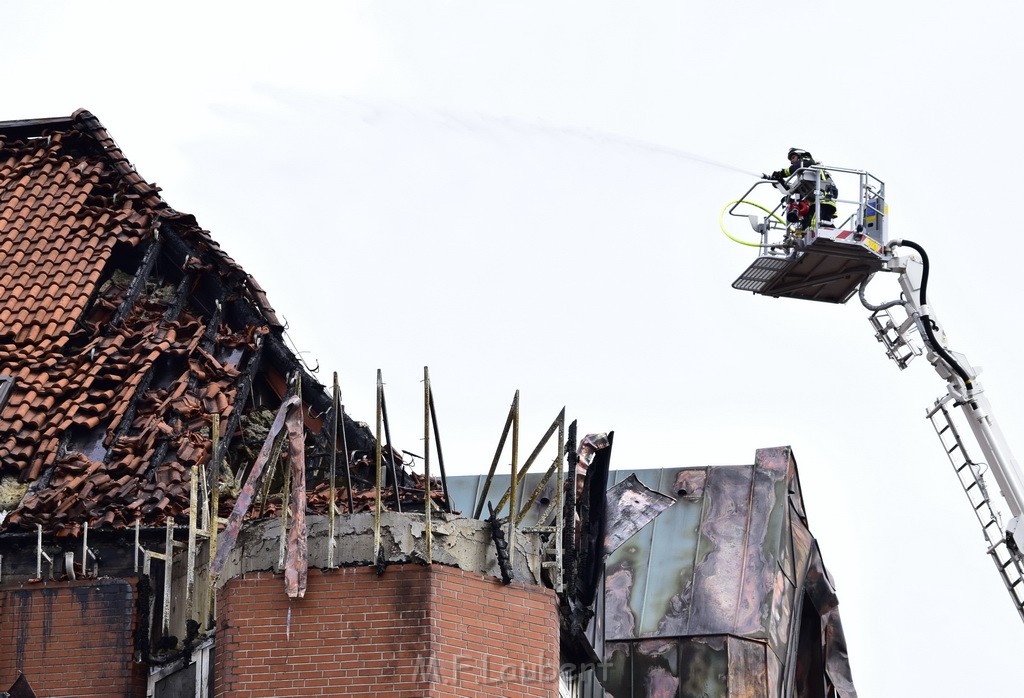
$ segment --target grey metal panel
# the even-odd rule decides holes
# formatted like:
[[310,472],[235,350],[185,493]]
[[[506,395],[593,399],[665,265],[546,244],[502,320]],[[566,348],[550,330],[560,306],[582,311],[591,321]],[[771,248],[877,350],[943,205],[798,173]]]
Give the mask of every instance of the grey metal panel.
[[780,536],[780,543],[778,555],[778,561],[780,569],[787,577],[790,583],[796,584],[796,569],[795,565],[792,532],[793,522],[796,518],[796,514],[791,506],[787,507],[781,507],[785,513],[785,521],[783,529]]
[[677,500],[674,498],[646,486],[634,474],[630,474],[627,478],[610,486],[606,494],[606,522],[603,545],[603,553],[607,555],[616,550],[628,539],[654,520]]
[[780,661],[785,661],[789,640],[793,599],[796,597],[797,579],[794,554],[792,526],[796,517],[791,507],[784,507],[786,514],[786,525],[782,534],[772,599],[773,610],[772,615],[773,621],[769,626],[769,645]]
[[632,680],[632,642],[608,642],[605,647],[605,658],[602,668],[598,674],[606,691],[614,698],[632,698],[634,694]]
[[[691,584],[702,501],[698,498],[683,498],[670,507],[649,525],[630,538],[607,559],[605,589],[607,632],[608,639],[625,639],[642,636],[664,636],[661,625],[674,606],[681,603],[678,599]],[[635,474],[647,486],[672,496],[678,495],[674,484],[681,469],[668,469],[661,471],[640,471]],[[627,475],[620,473],[613,473],[621,483]]]
[[481,475],[473,475],[471,476],[451,476],[447,477],[449,494],[453,503],[453,509],[467,516],[471,516],[473,507],[485,478]]
[[768,652],[766,656],[767,664],[767,673],[768,695],[772,698],[780,698],[784,695],[782,684],[783,677],[782,662],[773,652]]
[[[486,479],[484,475],[448,477],[449,492],[457,506],[457,510],[465,516],[472,516],[476,503],[480,496]],[[496,473],[492,480],[486,500],[496,506],[509,487],[511,476],[507,473]],[[521,507],[527,497],[531,494],[543,478],[543,472],[528,472],[520,482],[517,491],[517,506]],[[535,525],[540,515],[547,506],[538,499],[520,525],[524,527]],[[549,496],[554,494],[554,475],[546,488]],[[499,517],[507,515],[508,511],[507,501],[499,513]],[[486,518],[489,513],[485,502],[481,518]]]
[[824,669],[827,679],[831,682],[840,698],[857,698],[851,675],[848,653],[833,583],[823,563],[817,542],[813,542],[806,578],[802,591],[813,606],[813,611],[818,617],[824,654]]
[[680,691],[678,695],[684,698],[728,698],[728,655],[725,638],[720,636],[686,638],[680,641]]
[[728,649],[728,698],[769,698],[767,659],[768,650],[762,642],[744,640],[730,636],[727,641]]
[[615,559],[609,559],[606,565],[602,596],[604,604],[605,636],[607,640],[629,639],[636,637],[639,623],[639,611],[633,608],[631,601],[636,584],[636,573],[645,569],[646,565],[639,561],[633,561],[630,556],[639,553],[639,548],[628,542],[614,554]]
[[[699,532],[705,504],[702,497],[685,496],[657,519],[652,526],[653,539],[651,545],[652,572],[649,576],[643,606],[640,631],[643,636],[666,636],[687,634],[670,628],[672,624],[683,626],[690,617],[689,590],[694,588]],[[660,485],[663,490],[674,494],[677,477],[681,471],[665,470]]]
[[[780,548],[789,536],[786,524],[788,449],[780,449],[760,467],[738,466],[636,471],[643,484],[680,499],[649,526],[627,541],[607,562],[606,595],[608,639],[729,633],[766,638],[772,613]],[[613,472],[614,480],[622,481],[629,473]]]
[[796,472],[796,461],[791,457],[791,470],[789,480],[790,500],[790,504],[793,510],[801,521],[806,525],[807,523],[807,518],[799,478]]
[[690,606],[689,623],[683,628],[679,623],[666,623],[666,631],[680,635],[698,635],[731,632],[735,626],[740,603],[750,603],[742,588],[742,579],[747,551],[747,523],[750,513],[753,478],[753,466],[710,469],[704,493],[705,513],[701,526],[694,577],[696,581]]
[[773,689],[776,670],[771,669],[767,649],[763,642],[746,640],[726,635],[713,635],[684,638],[664,638],[611,643],[603,674],[605,691],[613,698],[779,698],[780,694]]
[[793,620],[793,608],[800,583],[794,541],[794,527],[802,525],[803,508],[798,479],[796,476],[795,463],[790,453],[790,468],[786,486],[787,490],[786,506],[782,507],[785,513],[785,527],[782,532],[778,564],[778,575],[776,579],[773,602],[773,614],[774,622],[770,625],[769,646],[774,651],[777,673],[775,680],[778,685],[778,690],[782,691],[783,672],[782,668],[788,659]]
[[780,568],[775,571],[775,582],[773,586],[772,605],[772,622],[768,624],[768,638],[770,653],[774,654],[778,661],[784,661],[788,655],[788,649],[793,601],[796,595],[796,587]]
[[736,610],[733,632],[739,636],[766,638],[772,621],[772,606],[775,577],[778,566],[778,554],[788,507],[788,449],[763,449],[758,452],[753,472],[754,481],[752,486],[751,505],[747,522],[747,536],[744,554],[744,567]]
[[772,555],[781,562],[788,556],[786,549],[789,536],[789,501],[790,473],[792,460],[789,448],[760,449],[756,456],[755,468],[767,474],[772,482],[771,502],[766,503],[770,511],[765,538],[762,546],[765,552]]
[[857,694],[853,682],[850,667],[848,651],[840,617],[837,608],[832,608],[824,617],[824,630],[826,673],[836,690],[837,694],[840,698],[856,698]]
[[632,687],[634,696],[642,696],[664,698],[674,698],[680,694],[684,670],[681,666],[680,641],[673,639],[669,640],[657,639],[636,642],[632,644]]
[[[605,597],[606,625],[605,630],[607,639],[628,639],[636,636],[645,601],[645,592],[651,565],[650,557],[655,526],[651,525],[642,529],[632,536],[606,560]],[[633,474],[645,485],[653,489],[659,490],[661,471],[612,471],[608,478],[617,485]],[[670,514],[671,509],[661,515]]]
[[787,644],[786,654],[782,657],[783,665],[783,691],[791,691],[795,685],[797,666],[797,656],[800,648],[802,615],[809,611],[804,603],[804,592],[812,565],[815,552],[815,542],[809,531],[797,517],[793,517],[791,527],[796,575],[797,581],[788,605],[790,611],[789,622],[789,640]]
[[807,570],[814,542],[813,538],[807,528],[802,525],[799,521],[794,520],[791,527],[793,547],[794,565],[797,588],[802,588],[805,582]]
[[[521,526],[526,527],[551,524],[556,510],[553,510],[547,521],[540,521],[541,516],[549,509],[551,502],[557,498],[557,474],[553,474],[538,495],[524,517]],[[529,473],[520,495],[517,499],[520,510],[526,505],[527,499],[531,497],[543,478],[543,473],[535,474]]]
[[790,482],[795,472],[793,468],[792,454],[788,448],[758,450],[756,458],[756,465],[765,469],[775,477],[774,490],[774,505],[769,519],[764,551],[775,556],[775,564],[771,571],[771,589],[768,599],[768,618],[764,624],[768,632],[769,652],[774,654],[776,661],[783,661],[787,655],[792,606],[795,595],[796,576],[793,568],[790,493]]
[[[605,596],[606,620],[606,638],[611,639],[629,639],[637,636],[641,617],[644,609],[648,579],[651,574],[651,552],[654,527],[648,526],[636,533],[606,560]],[[672,509],[662,515],[668,515]]]

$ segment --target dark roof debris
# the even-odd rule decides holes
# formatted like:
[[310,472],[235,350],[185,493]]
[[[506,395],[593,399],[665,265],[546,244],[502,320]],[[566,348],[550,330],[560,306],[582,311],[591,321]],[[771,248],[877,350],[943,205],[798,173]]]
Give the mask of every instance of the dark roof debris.
[[[207,466],[211,457],[211,414],[220,415],[227,477],[248,466],[245,414],[276,408],[287,394],[288,376],[298,371],[302,376],[309,469],[323,469],[330,446],[323,418],[331,409],[331,399],[282,341],[282,328],[261,287],[218,247],[192,216],[175,211],[162,200],[159,188],[143,180],[93,114],[81,109],[68,118],[0,123],[0,376],[7,390],[7,402],[0,407],[0,482],[28,484],[27,492],[0,520],[3,529],[44,527],[49,533],[74,534],[83,526],[158,525],[187,513],[191,466]],[[346,418],[347,443],[357,456],[373,453],[374,441],[367,427]],[[369,487],[369,468],[355,469]],[[319,504],[319,481],[313,479],[314,502]]]

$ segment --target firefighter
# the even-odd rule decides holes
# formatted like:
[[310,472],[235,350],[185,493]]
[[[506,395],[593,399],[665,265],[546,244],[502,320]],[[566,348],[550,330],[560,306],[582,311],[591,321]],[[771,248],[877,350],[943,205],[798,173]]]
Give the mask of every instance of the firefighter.
[[[786,213],[787,223],[796,224],[799,230],[813,227],[818,222],[814,220],[815,198],[815,181],[801,181],[791,194]],[[836,215],[836,199],[839,191],[826,170],[820,170],[820,227],[834,228],[833,220]],[[764,178],[775,180],[781,183],[798,171],[819,164],[808,151],[792,147],[787,154],[790,163],[789,167],[774,172]]]

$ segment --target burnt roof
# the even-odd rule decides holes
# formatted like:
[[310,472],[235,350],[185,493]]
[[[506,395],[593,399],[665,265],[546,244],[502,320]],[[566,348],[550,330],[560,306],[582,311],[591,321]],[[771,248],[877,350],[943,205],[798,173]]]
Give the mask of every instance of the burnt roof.
[[[47,531],[73,532],[86,522],[95,526],[158,525],[187,511],[191,466],[208,464],[211,456],[211,415],[220,415],[229,468],[244,468],[244,456],[229,451],[242,445],[247,418],[277,407],[288,391],[288,375],[298,372],[302,379],[309,444],[323,446],[322,417],[331,407],[330,399],[280,339],[282,326],[259,285],[189,215],[174,210],[161,198],[160,189],[142,178],[93,114],[79,109],[71,117],[0,122],[0,377],[7,377],[7,403],[0,405],[0,520],[4,529],[44,526]],[[372,449],[373,440],[366,427],[346,419],[348,443],[351,449]]]

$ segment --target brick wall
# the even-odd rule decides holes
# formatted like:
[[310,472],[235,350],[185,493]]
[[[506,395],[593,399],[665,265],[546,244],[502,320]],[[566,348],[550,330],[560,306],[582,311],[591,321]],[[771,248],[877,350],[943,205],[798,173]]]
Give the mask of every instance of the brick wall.
[[442,680],[432,685],[428,695],[432,698],[463,696],[467,698],[491,698],[498,695],[513,698],[549,698],[558,697],[559,627],[554,594],[549,589],[517,583],[505,586],[493,579],[448,568],[434,568],[432,603],[434,613],[432,626],[436,639],[434,656]]
[[214,691],[216,698],[278,698],[328,696],[372,696],[381,698],[466,697],[552,698],[557,695],[558,625],[553,593],[543,588],[516,583],[506,587],[489,578],[442,566],[397,565],[378,578],[371,567],[310,571],[305,599],[289,600],[285,595],[281,576],[267,572],[246,574],[229,581],[218,595],[218,624]]
[[36,693],[47,698],[134,698],[145,695],[144,671],[133,663],[133,637],[135,613],[134,589],[129,581],[112,579],[32,584],[0,589],[0,690],[6,690],[16,679],[19,671],[23,672]]

